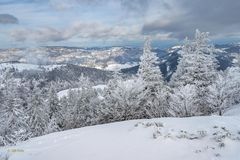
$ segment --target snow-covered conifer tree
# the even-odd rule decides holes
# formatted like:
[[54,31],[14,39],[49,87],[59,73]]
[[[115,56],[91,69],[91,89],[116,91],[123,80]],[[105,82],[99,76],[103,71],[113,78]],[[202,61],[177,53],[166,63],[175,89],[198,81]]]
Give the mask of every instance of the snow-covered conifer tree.
[[49,110],[50,114],[49,112],[50,118],[55,117],[59,109],[59,102],[56,91],[53,85],[51,83],[48,93],[47,102],[48,108],[49,106]]
[[215,80],[217,63],[215,58],[212,54],[214,50],[213,46],[208,44],[209,40],[209,33],[207,32],[201,32],[198,30],[196,30],[195,37],[195,39],[191,40],[186,39],[181,54],[181,58],[177,67],[176,71],[173,75],[171,79],[171,84],[174,86],[183,86],[187,84],[191,84],[201,86],[207,86],[213,82]]
[[47,132],[52,132],[60,130],[60,128],[62,124],[62,114],[60,110],[61,110],[57,93],[53,84],[51,84],[49,89],[48,94],[46,105],[46,107],[49,113],[50,122],[48,128],[49,131]]
[[151,43],[151,39],[148,37],[144,43],[143,54],[140,58],[139,68],[138,73],[137,73],[140,78],[142,78],[142,80],[148,83],[150,84],[148,85],[163,85],[163,79],[162,74],[160,70],[158,64],[159,66],[158,58],[156,54],[157,53],[152,52]]
[[192,40],[187,40],[183,48],[181,56],[182,56],[177,67],[177,69],[172,78],[170,82],[172,86],[177,87],[185,86],[188,84],[195,85],[196,89],[195,105],[198,106],[199,112],[197,113],[205,114],[209,114],[212,112],[211,108],[212,108],[211,104],[208,100],[209,91],[208,87],[215,81],[216,75],[216,69],[217,65],[215,57],[214,58],[212,54],[214,50],[213,46],[208,44],[209,40],[209,34],[205,32],[201,32],[196,29],[195,38]]
[[27,123],[27,115],[26,115],[23,107],[21,104],[21,100],[17,93],[17,85],[10,73],[10,72],[7,71],[4,81],[4,88],[3,93],[4,101],[1,101],[2,105],[0,112],[0,134],[1,140],[0,145],[14,144],[19,141],[25,140],[29,138],[29,127]]
[[139,105],[143,107],[143,111],[141,119],[142,118],[149,118],[167,116],[167,110],[165,105],[164,104],[166,90],[164,88],[164,81],[159,66],[158,58],[155,53],[151,51],[151,49],[150,38],[147,38],[145,42],[143,50],[143,54],[140,58],[140,64],[139,69],[137,74],[139,78],[143,81],[143,90],[141,94],[139,96],[140,101]]
[[28,117],[28,123],[31,130],[32,136],[33,137],[40,136],[47,132],[46,131],[46,130],[50,121],[49,116],[49,111],[44,102],[44,100],[40,89],[35,85],[32,91],[32,93],[28,100],[28,107],[27,111]]
[[70,129],[74,128],[75,123],[73,119],[75,105],[77,104],[78,96],[78,95],[77,91],[74,91],[70,89],[68,92],[67,96],[60,99],[61,106],[61,110],[60,110],[63,120],[62,118],[63,122],[62,120],[62,126],[63,130]]
[[73,118],[76,124],[75,123],[75,127],[89,126],[90,125],[96,124],[96,112],[97,106],[99,103],[98,95],[96,91],[93,87],[93,84],[87,79],[89,78],[84,78],[83,84],[82,82],[81,90],[78,91],[77,103],[74,107],[74,111]]
[[76,91],[72,90],[69,91],[68,96],[61,100],[61,105],[65,105],[66,106],[62,106],[61,112],[64,120],[63,121],[63,125],[64,129],[77,128],[90,125],[96,124],[96,114],[97,106],[100,102],[99,101],[97,92],[91,87],[93,86],[89,79],[81,75],[80,79],[81,83],[81,87]]

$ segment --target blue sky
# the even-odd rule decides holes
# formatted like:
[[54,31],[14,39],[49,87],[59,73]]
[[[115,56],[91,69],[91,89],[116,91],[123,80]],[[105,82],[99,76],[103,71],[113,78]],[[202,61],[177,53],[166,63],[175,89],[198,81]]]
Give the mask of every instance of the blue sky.
[[214,42],[222,42],[226,43],[233,42],[238,42],[240,37],[240,23],[239,19],[240,11],[240,0],[234,0],[178,0],[0,0],[0,48],[19,47],[27,47],[49,45],[61,45],[86,47],[95,46],[109,46],[113,45],[120,46],[137,46],[142,45],[143,40],[145,35],[151,35],[155,42],[154,45],[164,47],[179,43],[187,36],[191,37],[197,28],[203,31],[209,31]]

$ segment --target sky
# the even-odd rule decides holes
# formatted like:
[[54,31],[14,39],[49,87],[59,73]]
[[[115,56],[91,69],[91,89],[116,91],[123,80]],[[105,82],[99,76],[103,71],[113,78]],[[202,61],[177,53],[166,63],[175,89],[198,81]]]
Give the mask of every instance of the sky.
[[240,41],[240,0],[0,0],[0,48],[25,47],[48,46],[77,46],[81,47],[122,46],[141,46],[145,36],[151,36],[155,45],[164,47],[180,43],[186,37],[192,37],[196,29],[206,32],[210,32],[211,38],[214,43],[231,43]]

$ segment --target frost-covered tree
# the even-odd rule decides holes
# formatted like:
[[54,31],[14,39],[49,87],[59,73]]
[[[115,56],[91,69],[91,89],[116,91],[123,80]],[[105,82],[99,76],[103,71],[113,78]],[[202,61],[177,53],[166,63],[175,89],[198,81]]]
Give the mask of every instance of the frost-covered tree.
[[29,128],[27,122],[27,115],[25,114],[23,109],[18,104],[18,98],[10,97],[7,96],[7,98],[12,98],[12,100],[7,100],[5,107],[1,110],[0,117],[1,120],[0,125],[0,136],[2,140],[2,142],[0,142],[0,145],[15,144],[16,142],[25,140],[29,138]]
[[2,110],[3,106],[4,99],[4,95],[2,91],[0,89],[0,102],[3,102],[1,103],[0,104],[0,110]]
[[55,114],[58,114],[59,106],[59,102],[56,91],[53,85],[51,84],[48,92],[47,105],[49,109],[50,114],[49,112],[49,115],[51,119],[53,117],[58,115]]
[[[72,112],[71,109],[71,105],[69,104],[70,98],[69,98],[65,96],[64,97],[60,99],[60,104],[61,108],[60,112],[62,116],[61,127],[63,130],[70,129],[71,127],[70,119],[71,117]],[[70,95],[68,92],[68,96]]]
[[53,84],[50,84],[50,89],[49,87],[48,95],[46,103],[46,107],[49,113],[50,123],[49,121],[48,131],[46,132],[54,132],[60,130],[60,127],[62,127],[62,114],[60,110],[61,110],[61,105],[60,107],[59,101],[55,87]]
[[115,107],[116,109],[118,105],[115,103],[118,103],[114,95],[115,90],[117,90],[118,86],[118,82],[121,77],[117,74],[119,73],[115,72],[112,79],[110,79],[107,85],[107,87],[103,95],[104,99],[102,102],[100,107],[99,110],[101,116],[99,120],[101,124],[102,123],[106,123],[111,122],[116,120],[114,119],[117,119],[118,115],[117,117],[118,112],[116,112]]
[[141,106],[137,105],[139,104],[139,95],[142,91],[143,90],[143,86],[142,81],[134,77],[130,79],[126,80],[124,80],[119,76],[115,76],[114,79],[110,80],[108,84],[105,92],[103,101],[101,105],[102,105],[100,112],[102,113],[101,116],[101,123],[105,123],[108,122],[125,120],[136,119],[141,117],[144,110]]
[[59,124],[58,124],[56,119],[58,118],[51,118],[50,120],[49,118],[49,123],[47,125],[44,133],[42,134],[47,134],[59,131],[63,128],[60,129]]
[[80,79],[81,81],[81,87],[77,90],[69,90],[68,95],[68,96],[60,100],[61,102],[62,107],[61,112],[64,120],[63,121],[63,128],[66,129],[77,128],[85,126],[92,125],[97,123],[96,117],[97,115],[96,111],[98,106],[100,102],[99,101],[98,95],[96,91],[93,87],[93,85],[89,80],[89,79],[83,76],[82,75]]
[[62,126],[63,130],[70,129],[72,129],[74,125],[75,122],[73,120],[74,108],[77,102],[77,96],[78,98],[77,92],[70,89],[68,92],[68,95],[60,99],[61,110],[60,110],[63,120],[62,118],[63,122],[62,120]]
[[83,81],[81,88],[78,92],[78,96],[77,103],[74,107],[73,119],[75,123],[75,127],[89,126],[90,125],[96,124],[96,112],[97,106],[99,103],[98,95],[96,91],[93,87],[93,84],[87,79],[89,78],[85,78]]
[[28,100],[28,107],[27,111],[28,117],[28,123],[31,130],[32,137],[40,136],[47,132],[46,131],[46,130],[50,121],[49,115],[49,111],[44,102],[44,100],[41,91],[36,85],[32,91],[32,93]]
[[174,86],[183,86],[187,84],[191,84],[201,86],[207,86],[213,82],[215,80],[217,63],[215,58],[212,54],[214,50],[213,46],[208,44],[209,40],[209,33],[207,32],[201,32],[198,30],[196,30],[195,37],[193,40],[190,40],[186,39],[181,54],[181,58],[177,67],[176,71],[173,75],[171,79],[171,84]]
[[177,69],[172,78],[170,82],[172,86],[177,87],[185,86],[188,84],[195,85],[196,89],[195,105],[199,108],[199,113],[204,114],[209,114],[212,112],[211,108],[212,108],[211,104],[208,100],[209,91],[208,87],[215,81],[216,75],[216,71],[217,65],[215,57],[214,58],[212,54],[214,50],[213,46],[208,44],[209,40],[209,34],[205,32],[201,32],[197,30],[196,31],[194,40],[186,40],[186,41],[182,50],[181,55],[182,56],[177,67]]
[[221,115],[229,108],[233,105],[236,104],[240,103],[240,55],[236,54],[233,62],[233,66],[228,68],[224,71],[219,71],[213,84],[209,86],[210,93],[209,98],[212,102],[214,111]]
[[79,121],[80,126],[87,126],[97,124],[97,115],[98,117],[96,110],[97,109],[100,102],[99,98],[98,100],[98,95],[96,91],[97,90],[92,89],[93,88],[89,89],[85,90],[85,93],[84,90],[80,93],[80,97],[78,100],[78,106],[80,107],[76,107],[76,111],[79,111],[79,115],[80,114],[77,118]]
[[194,104],[195,101],[196,91],[195,85],[187,84],[187,85],[174,88],[173,92],[170,97],[170,112],[172,116],[177,117],[187,117],[197,115],[198,109]]
[[231,106],[233,102],[232,102],[234,94],[235,86],[234,81],[233,83],[231,77],[228,72],[229,71],[222,72],[224,71],[220,71],[217,75],[216,80],[213,84],[209,86],[209,89],[211,94],[209,94],[209,100],[210,98],[213,102],[213,110],[219,114],[220,115],[221,115]]
[[235,61],[234,66],[228,69],[227,70],[229,77],[231,78],[232,86],[234,86],[233,99],[234,104],[239,103],[240,103],[240,53],[239,53],[234,57],[236,58]]
[[162,86],[163,84],[163,79],[162,74],[158,65],[159,65],[158,57],[157,57],[156,53],[152,52],[151,43],[151,39],[148,37],[144,43],[143,54],[140,58],[139,68],[138,71],[137,75],[145,82],[152,86]]
[[239,104],[240,102],[240,66],[237,64],[240,62],[240,58],[239,60],[235,61],[234,66],[232,67],[227,68],[223,73],[223,71],[219,72],[219,73],[216,80],[214,84],[209,87],[211,92],[211,97],[214,102],[214,108],[216,112],[218,112],[219,115],[221,115],[229,108],[233,105],[235,104]]
[[159,66],[158,58],[155,53],[151,51],[151,47],[150,40],[148,37],[144,43],[143,54],[140,58],[140,64],[139,69],[137,74],[139,78],[143,81],[143,90],[139,96],[140,101],[139,105],[143,107],[144,112],[142,113],[141,118],[149,118],[167,116],[167,110],[165,104],[164,106],[165,94],[167,91],[164,87],[164,81]]
[[21,104],[21,100],[17,93],[17,88],[18,88],[17,84],[14,80],[10,73],[11,72],[7,72],[4,81],[4,88],[2,93],[4,94],[3,97],[3,101],[1,101],[2,105],[0,112],[0,145],[14,144],[19,141],[25,140],[29,138],[29,128],[27,122],[27,116],[25,113],[24,109]]
[[232,94],[232,104],[236,104],[240,103],[240,67],[231,67],[226,70],[227,74],[227,81],[229,86],[230,86]]
[[2,110],[4,99],[4,95],[3,91],[4,87],[4,79],[3,74],[4,74],[3,70],[0,70],[0,102],[3,102],[1,103],[0,104],[0,110]]

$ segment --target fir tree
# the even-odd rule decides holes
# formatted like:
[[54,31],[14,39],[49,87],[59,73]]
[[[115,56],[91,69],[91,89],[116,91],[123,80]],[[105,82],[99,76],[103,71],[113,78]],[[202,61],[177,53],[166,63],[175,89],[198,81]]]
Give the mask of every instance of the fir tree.
[[32,136],[33,137],[40,136],[44,134],[45,133],[48,126],[49,121],[50,123],[49,115],[49,111],[45,104],[44,105],[44,100],[42,96],[41,91],[36,85],[32,91],[32,93],[28,100],[28,108],[27,112],[28,116],[28,122],[31,130]]
[[212,105],[208,98],[209,92],[208,86],[210,86],[215,81],[216,75],[216,69],[217,65],[216,60],[212,55],[214,48],[213,46],[208,44],[209,38],[208,40],[209,34],[207,33],[196,30],[195,39],[191,40],[186,40],[185,44],[182,51],[182,58],[181,58],[176,71],[173,76],[171,80],[171,86],[178,87],[185,86],[188,84],[194,85],[196,88],[196,94],[194,106],[195,105],[198,107],[199,111],[198,113],[203,114],[209,114],[214,111],[212,111]]
[[1,140],[0,144],[3,145],[11,144],[15,144],[16,142],[25,140],[29,138],[29,131],[30,133],[29,127],[27,123],[27,115],[26,115],[23,107],[21,104],[21,99],[17,93],[17,85],[12,76],[8,73],[5,74],[7,75],[4,80],[4,99],[0,112],[0,134]]
[[[49,113],[50,123],[49,122],[48,132],[52,132],[60,130],[60,129],[62,126],[62,115],[60,111],[61,110],[57,93],[53,84],[51,83],[49,88],[47,100],[46,107],[48,109]],[[51,128],[52,126],[52,130]]]
[[140,64],[139,69],[137,74],[139,78],[143,81],[143,88],[144,88],[141,94],[139,95],[140,101],[139,105],[143,107],[144,111],[141,118],[149,118],[167,116],[167,111],[164,105],[165,94],[167,90],[164,89],[164,82],[159,66],[158,58],[155,53],[151,51],[150,39],[148,37],[145,42],[143,50],[143,54],[140,58]]

